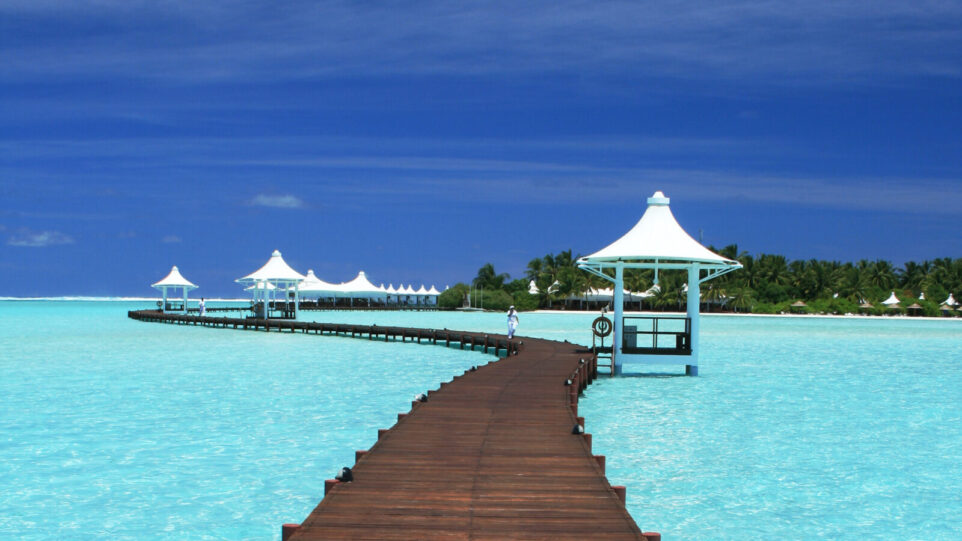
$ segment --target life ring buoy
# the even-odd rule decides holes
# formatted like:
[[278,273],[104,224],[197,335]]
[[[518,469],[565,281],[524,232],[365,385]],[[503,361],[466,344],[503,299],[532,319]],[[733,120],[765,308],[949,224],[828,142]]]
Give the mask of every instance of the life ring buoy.
[[604,316],[600,316],[593,321],[592,328],[594,334],[599,337],[606,337],[611,334],[613,327],[612,321]]

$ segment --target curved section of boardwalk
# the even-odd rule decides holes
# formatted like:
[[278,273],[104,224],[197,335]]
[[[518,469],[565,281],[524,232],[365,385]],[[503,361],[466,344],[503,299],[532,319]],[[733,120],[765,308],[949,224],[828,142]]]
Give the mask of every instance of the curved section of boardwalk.
[[[285,526],[285,540],[342,539],[646,539],[623,505],[624,488],[610,486],[604,474],[604,457],[592,456],[590,435],[572,435],[572,427],[584,420],[577,418],[577,394],[596,374],[595,360],[572,344],[527,338],[508,343],[505,337],[452,331],[389,328],[404,335],[433,336],[433,343],[451,343],[451,332],[475,349],[483,337],[485,350],[491,340],[495,350],[515,353],[455,379],[428,394],[428,402],[417,403],[389,430],[381,431],[375,445],[369,451],[359,451],[351,483],[326,482],[326,496],[302,524]],[[129,313],[136,319],[223,326],[224,318],[162,315],[147,311]],[[386,327],[351,326],[354,336],[387,339]],[[331,324],[271,321],[269,329],[310,331],[311,327]]]

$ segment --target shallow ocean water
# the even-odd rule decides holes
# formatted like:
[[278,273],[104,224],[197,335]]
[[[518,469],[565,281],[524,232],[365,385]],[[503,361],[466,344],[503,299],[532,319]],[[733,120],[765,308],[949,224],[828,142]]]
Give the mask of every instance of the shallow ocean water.
[[[43,539],[273,539],[279,538],[281,523],[301,521],[323,497],[323,482],[376,440],[376,429],[390,427],[415,395],[494,357],[447,348],[306,335],[274,334],[141,323],[127,319],[126,310],[149,307],[150,302],[99,302],[1,301],[0,306],[0,524],[0,538]],[[962,369],[962,322],[864,318],[847,319],[704,317],[700,378],[659,375],[599,379],[589,388],[579,407],[598,453],[606,455],[610,482],[628,486],[628,509],[643,530],[660,531],[666,539],[876,538],[894,534],[907,539],[962,539]],[[303,312],[303,319],[504,332],[502,314]],[[519,334],[586,343],[592,314],[522,314]]]

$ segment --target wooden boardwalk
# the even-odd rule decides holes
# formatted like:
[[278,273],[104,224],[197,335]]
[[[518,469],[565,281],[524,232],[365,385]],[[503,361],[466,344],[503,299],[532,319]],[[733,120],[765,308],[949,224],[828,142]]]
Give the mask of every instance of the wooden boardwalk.
[[267,330],[335,333],[359,338],[414,340],[486,351],[505,358],[470,371],[428,393],[426,402],[413,402],[411,412],[401,414],[393,428],[379,431],[378,440],[370,450],[356,452],[357,459],[352,468],[353,482],[325,481],[325,497],[301,524],[283,525],[284,540],[385,539],[471,539],[475,540],[544,539],[661,539],[657,533],[642,533],[624,507],[625,487],[611,487],[604,474],[605,457],[592,455],[590,434],[571,434],[576,425],[584,426],[584,419],[577,417],[577,396],[597,375],[596,359],[578,345],[530,338],[508,340],[503,336],[443,330],[280,321],[246,320],[161,314],[154,311],[129,312],[130,317],[141,320]]

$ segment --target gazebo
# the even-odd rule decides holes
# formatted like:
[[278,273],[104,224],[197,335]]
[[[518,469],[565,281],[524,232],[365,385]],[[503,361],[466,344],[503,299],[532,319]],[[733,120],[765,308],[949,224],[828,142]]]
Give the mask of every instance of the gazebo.
[[[306,277],[297,272],[286,263],[279,251],[275,250],[269,260],[261,268],[246,276],[236,280],[235,282],[252,286],[252,307],[255,316],[267,319],[296,319],[298,314],[298,286]],[[293,288],[293,307],[289,306],[286,298],[289,288]],[[285,297],[282,304],[277,302],[277,292],[281,292]]]
[[[658,190],[647,201],[647,210],[635,226],[613,243],[595,253],[577,260],[579,267],[613,283],[614,297],[614,310],[612,358],[613,374],[621,374],[625,364],[655,364],[686,365],[686,374],[694,376],[698,375],[700,283],[742,267],[739,262],[725,258],[705,248],[683,230],[669,209],[669,198]],[[657,283],[659,269],[688,270],[686,312],[685,316],[624,316],[624,272],[626,268],[653,269]],[[604,272],[605,268],[614,270],[614,278]]]
[[[198,286],[185,279],[181,274],[177,266],[173,266],[167,276],[151,286],[161,291],[162,295],[162,299],[160,307],[162,312],[166,313],[170,312],[187,314],[188,300],[188,291],[194,289],[198,288]],[[181,287],[183,295],[182,301],[168,301],[168,289],[176,289]]]

